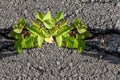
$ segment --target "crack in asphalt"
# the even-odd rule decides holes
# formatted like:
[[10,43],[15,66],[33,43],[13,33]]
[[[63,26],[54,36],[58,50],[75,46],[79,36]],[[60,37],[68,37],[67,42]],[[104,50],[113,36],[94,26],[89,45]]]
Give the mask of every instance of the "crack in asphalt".
[[104,29],[106,30],[98,29],[88,29],[88,30],[91,34],[92,35],[85,40],[95,39],[94,38],[99,36],[100,35],[115,34],[120,35],[120,30],[112,29]]
[[[120,58],[120,52],[114,51],[105,50],[107,49],[103,47],[104,48],[90,44],[89,43],[88,41],[87,43],[85,44],[93,50],[94,49],[96,49],[98,51],[103,52],[107,53],[106,54],[115,56],[119,58]],[[85,49],[86,51],[88,50],[86,49]]]
[[[104,29],[106,30],[98,29],[88,29],[88,30],[91,34],[91,36],[86,39],[86,40],[90,40],[95,38],[99,36],[102,36],[110,34],[115,34],[120,35],[120,31],[119,30],[111,29]],[[109,55],[113,55],[120,58],[120,52],[114,51],[110,51],[105,49],[107,48],[97,46],[89,43],[89,41],[88,42],[86,41],[86,45],[92,49],[96,49],[97,51],[104,52]],[[0,29],[0,36],[1,36],[9,40],[15,40],[13,38],[9,36],[10,31],[11,33],[11,28],[6,28],[4,29]],[[16,50],[14,49],[10,49],[12,50],[8,49],[8,48],[14,45],[13,41],[11,44],[3,45],[0,47],[0,51],[4,50],[5,49],[11,51]],[[85,49],[86,51],[88,50],[86,49]]]

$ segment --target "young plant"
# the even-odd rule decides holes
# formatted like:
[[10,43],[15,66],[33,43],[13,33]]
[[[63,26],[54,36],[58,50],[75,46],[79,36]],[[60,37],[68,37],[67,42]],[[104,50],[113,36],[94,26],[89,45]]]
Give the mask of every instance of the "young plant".
[[44,16],[44,14],[38,11],[36,15],[36,20],[32,20],[32,25],[28,25],[25,19],[20,19],[17,24],[13,26],[13,31],[11,31],[10,36],[16,39],[14,46],[17,50],[20,54],[21,53],[23,48],[29,48],[38,47],[42,47],[42,45],[44,42],[53,43],[55,40],[57,43],[59,48],[60,47],[74,48],[78,49],[79,54],[80,53],[84,50],[85,46],[85,41],[84,41],[86,37],[89,37],[89,32],[87,31],[87,27],[77,18],[73,21],[72,25],[68,26],[68,21],[66,20],[64,20],[64,16],[63,12],[59,12],[54,19],[51,15],[51,13],[49,10]]

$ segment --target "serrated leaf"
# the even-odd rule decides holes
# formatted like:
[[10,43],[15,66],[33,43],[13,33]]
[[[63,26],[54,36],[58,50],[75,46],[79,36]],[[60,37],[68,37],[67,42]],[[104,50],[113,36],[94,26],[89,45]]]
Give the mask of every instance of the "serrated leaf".
[[49,10],[45,16],[44,15],[43,21],[46,20],[51,20],[52,18],[51,16],[51,12]]
[[83,29],[82,28],[86,29],[86,25],[82,23],[82,21],[77,18],[76,19],[75,18],[73,22],[74,26],[79,27],[79,29]]
[[28,27],[30,26],[26,27],[30,32],[36,35],[40,36],[44,38],[44,34],[43,36],[42,32],[40,32],[39,28],[38,28],[34,26]]
[[43,23],[47,29],[52,29],[53,25],[54,25],[52,21],[50,20],[45,20]]
[[11,31],[10,34],[10,36],[16,39],[19,39],[17,38],[21,37],[21,35],[13,31]]
[[14,46],[20,54],[22,52],[22,48],[24,48],[26,46],[24,36],[22,35],[23,36],[18,39],[17,40],[14,45]]
[[64,13],[62,11],[60,12],[56,15],[56,18],[55,18],[57,22],[64,18]]
[[30,36],[26,38],[25,37],[26,47],[27,48],[31,48],[35,46],[35,43],[37,39],[38,38],[34,36]]
[[22,44],[21,46],[22,40],[21,39],[17,39],[19,40],[15,41],[14,47],[16,48],[19,53],[23,52],[22,51]]
[[42,33],[43,32],[39,32],[41,31],[36,27],[32,26],[33,27],[27,27],[28,30],[32,33],[37,36],[37,45],[38,47],[42,47],[42,44],[45,37]]
[[65,46],[69,48],[77,48],[78,47],[78,43],[77,39],[76,39],[72,37],[64,37]]
[[39,11],[37,11],[36,16],[37,19],[42,21],[44,17],[44,15]]
[[82,52],[86,46],[84,41],[82,40],[78,40],[78,52],[81,53],[82,53]]
[[56,36],[60,36],[64,35],[72,30],[74,28],[72,26],[68,27],[70,26],[65,26],[61,28]]
[[27,26],[26,20],[22,18],[22,19],[19,20],[17,24],[13,26],[13,31],[16,33],[20,34],[25,26]]

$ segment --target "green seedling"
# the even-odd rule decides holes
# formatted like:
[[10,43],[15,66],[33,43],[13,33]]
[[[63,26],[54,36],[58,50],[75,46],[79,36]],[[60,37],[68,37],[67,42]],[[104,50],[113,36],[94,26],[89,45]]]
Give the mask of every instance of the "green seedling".
[[18,23],[13,26],[13,29],[10,34],[12,38],[13,37],[16,40],[14,46],[17,50],[20,54],[21,53],[23,48],[28,48],[39,47],[41,48],[43,43],[45,42],[50,43],[57,42],[59,48],[64,47],[70,48],[74,48],[78,49],[78,52],[81,53],[84,49],[86,47],[85,44],[85,38],[89,37],[89,32],[87,30],[86,24],[85,26],[82,22],[82,21],[77,18],[73,20],[72,26],[71,24],[69,27],[67,20],[64,20],[64,16],[63,12],[59,12],[54,19],[51,15],[51,13],[49,10],[44,16],[44,14],[38,11],[36,15],[36,20],[32,20],[32,25],[28,25],[28,24],[24,18],[23,20],[23,18],[18,21]]

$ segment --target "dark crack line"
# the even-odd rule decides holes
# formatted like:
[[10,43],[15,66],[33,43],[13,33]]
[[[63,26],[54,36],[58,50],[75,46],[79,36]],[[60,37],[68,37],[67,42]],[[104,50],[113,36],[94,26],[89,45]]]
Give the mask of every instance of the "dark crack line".
[[[117,57],[120,58],[120,52],[115,51],[111,51],[104,49],[106,48],[101,48],[98,46],[97,46],[87,43],[86,45],[92,49],[90,50],[96,49],[97,51],[104,52],[109,55],[112,55]],[[87,49],[84,50],[89,51]]]
[[[85,40],[94,39],[95,37],[99,37],[97,36],[101,35],[114,34],[120,35],[120,30],[112,29],[104,29],[106,30],[98,29],[91,29],[89,28],[88,30],[91,34],[92,35]],[[7,38],[5,39],[15,40],[13,38],[9,36],[9,35],[12,30],[12,28],[7,28],[9,29],[6,28],[4,29],[0,29],[0,34],[1,36]]]
[[12,42],[12,44],[4,45],[0,47],[0,51],[6,50],[5,49],[10,51],[14,51],[16,49],[9,49],[10,47],[14,45]]
[[14,40],[13,38],[9,36],[9,35],[12,30],[11,29],[13,28],[7,28],[9,29],[4,28],[6,29],[0,29],[0,36],[1,36],[7,39]]
[[87,40],[94,39],[94,38],[99,36],[102,35],[115,34],[120,35],[120,30],[110,29],[104,29],[106,30],[98,29],[88,29],[89,33],[90,31],[91,36],[85,39]]

